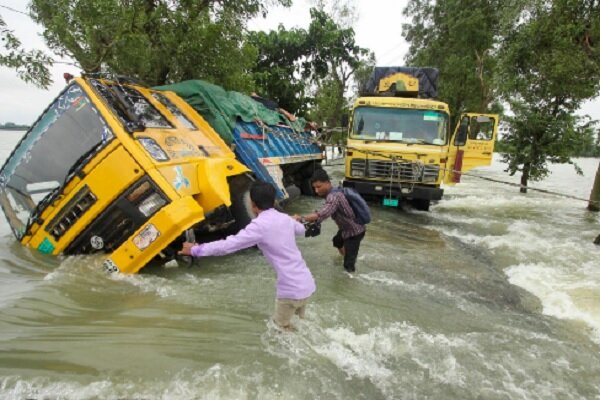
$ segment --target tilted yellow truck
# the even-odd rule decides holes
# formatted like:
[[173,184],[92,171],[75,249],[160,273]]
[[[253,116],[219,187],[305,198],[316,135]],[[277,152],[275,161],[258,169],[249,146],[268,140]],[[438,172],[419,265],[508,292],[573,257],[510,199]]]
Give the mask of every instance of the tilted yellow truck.
[[154,259],[165,260],[173,259],[183,240],[191,238],[192,234],[239,228],[248,222],[247,195],[251,178],[247,175],[248,169],[236,159],[234,154],[213,129],[186,103],[173,93],[152,90],[121,78],[107,80],[100,76],[85,76],[71,80],[69,84],[26,133],[0,170],[0,204],[15,236],[22,244],[48,254],[106,254],[105,266],[107,270],[134,273]]
[[353,188],[366,197],[378,198],[386,206],[397,206],[404,200],[409,200],[416,209],[428,210],[431,202],[442,198],[443,193],[442,184],[451,185],[460,181],[460,174],[478,166],[490,165],[498,126],[498,114],[466,113],[461,115],[454,129],[450,126],[450,111],[447,104],[436,100],[438,71],[432,68],[390,67],[376,67],[366,89],[367,93],[355,101],[349,125],[343,186]]

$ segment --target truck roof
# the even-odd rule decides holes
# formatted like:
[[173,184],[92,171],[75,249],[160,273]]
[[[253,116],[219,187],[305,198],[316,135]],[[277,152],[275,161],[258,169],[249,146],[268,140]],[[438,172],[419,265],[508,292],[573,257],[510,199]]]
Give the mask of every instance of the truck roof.
[[418,98],[433,98],[437,97],[438,89],[438,81],[439,73],[438,69],[430,67],[409,67],[391,66],[389,67],[375,67],[361,94],[365,96],[373,95],[377,95],[378,91],[378,87],[381,80],[391,75],[398,73],[406,74],[418,79]]
[[425,109],[444,111],[448,113],[449,109],[447,104],[443,102],[431,99],[413,98],[377,96],[368,96],[366,97],[359,97],[354,103],[354,107],[365,106],[387,107]]

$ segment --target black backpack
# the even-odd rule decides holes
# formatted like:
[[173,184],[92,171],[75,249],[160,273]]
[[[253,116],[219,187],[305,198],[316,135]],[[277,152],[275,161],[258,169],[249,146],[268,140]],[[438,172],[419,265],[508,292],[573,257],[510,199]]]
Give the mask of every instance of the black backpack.
[[370,223],[371,219],[371,215],[369,206],[359,193],[354,190],[354,189],[346,187],[341,188],[333,189],[334,192],[342,192],[352,209],[354,213],[357,224],[364,225]]

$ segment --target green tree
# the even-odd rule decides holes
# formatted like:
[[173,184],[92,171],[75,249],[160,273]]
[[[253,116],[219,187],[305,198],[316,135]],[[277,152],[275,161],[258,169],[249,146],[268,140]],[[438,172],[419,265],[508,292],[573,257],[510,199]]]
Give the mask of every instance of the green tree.
[[536,1],[523,10],[510,33],[505,36],[500,49],[500,65],[498,76],[504,100],[509,104],[513,115],[509,120],[511,129],[505,140],[510,150],[503,155],[511,175],[521,172],[521,191],[525,192],[529,180],[541,180],[549,173],[547,163],[571,163],[580,171],[570,158],[579,152],[582,144],[590,134],[590,123],[574,113],[585,100],[594,97],[600,88],[600,50],[594,44],[600,43],[600,4],[596,1],[555,0],[550,4],[544,1]]
[[448,104],[453,115],[453,126],[462,111],[484,112],[496,111],[500,109],[496,101],[494,78],[496,63],[494,48],[501,25],[502,9],[503,2],[492,0],[471,0],[467,1],[455,0],[442,1],[428,0],[411,0],[403,11],[404,15],[411,18],[411,24],[403,24],[403,35],[410,46],[406,61],[408,66],[433,66],[440,70],[439,98]]
[[311,8],[311,21],[308,30],[300,29],[285,30],[281,25],[276,31],[266,32],[252,32],[249,36],[250,43],[259,50],[258,59],[253,71],[253,76],[260,94],[278,101],[279,105],[294,113],[299,113],[321,122],[325,121],[328,126],[338,126],[341,115],[347,107],[346,97],[356,72],[360,67],[373,60],[372,54],[367,50],[356,45],[353,28],[345,28],[335,22],[329,14],[322,9]]
[[578,150],[575,154],[575,156],[586,157],[600,157],[600,138],[598,135],[598,121],[589,121],[582,126],[582,136],[580,140],[580,145]]
[[253,85],[247,74],[256,56],[256,50],[244,42],[244,28],[247,20],[260,13],[266,13],[266,5],[276,3],[289,6],[291,0],[81,0],[74,2],[70,0],[31,0],[31,10],[35,20],[44,26],[44,36],[50,48],[60,55],[68,56],[78,61],[85,73],[108,72],[131,76],[151,85],[157,85],[194,78],[202,78],[221,85],[228,89],[249,90]]
[[521,183],[525,187],[529,180],[543,179],[548,173],[547,162],[572,163],[571,157],[581,151],[581,147],[590,133],[589,121],[574,114],[582,102],[598,94],[599,80],[600,4],[595,0],[525,0],[521,2],[492,0],[449,1],[412,0],[404,10],[405,15],[412,17],[412,23],[404,26],[404,36],[411,45],[407,61],[416,66],[437,66],[440,71],[440,99],[449,103],[455,118],[462,111],[469,110],[482,112],[502,110],[497,100],[509,105],[512,115],[506,118],[510,125],[509,134],[502,139],[501,148],[511,174],[521,173]]
[[279,106],[294,113],[304,114],[307,110],[310,99],[306,95],[307,86],[302,74],[300,60],[307,56],[308,52],[307,45],[307,34],[305,30],[301,29],[286,30],[280,25],[277,30],[269,32],[249,32],[248,41],[259,51],[256,63],[252,70],[252,75],[256,85],[257,92],[262,96],[277,101]]
[[308,31],[308,40],[309,56],[303,63],[303,72],[315,85],[315,96],[317,105],[327,102],[332,102],[325,115],[325,109],[321,110],[322,121],[326,122],[328,126],[338,126],[342,115],[347,107],[348,100],[346,94],[352,84],[355,72],[374,58],[369,50],[356,45],[354,28],[344,28],[330,17],[325,11],[314,8],[310,10],[311,16],[311,21]]
[[5,66],[15,70],[20,78],[24,81],[35,85],[41,88],[47,88],[52,82],[49,71],[49,67],[52,66],[53,60],[41,51],[37,50],[31,50],[27,51],[23,49],[20,41],[7,26],[0,15],[0,66]]

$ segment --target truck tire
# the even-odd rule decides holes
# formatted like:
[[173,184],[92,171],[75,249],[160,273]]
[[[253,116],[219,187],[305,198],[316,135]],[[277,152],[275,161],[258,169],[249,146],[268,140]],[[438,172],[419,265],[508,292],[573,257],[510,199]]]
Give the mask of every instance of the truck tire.
[[298,187],[300,188],[301,194],[309,196],[315,196],[315,194],[311,183],[311,179],[314,173],[318,169],[323,169],[321,165],[313,162],[311,162],[304,167],[302,171],[301,178]]
[[234,224],[231,227],[231,233],[236,233],[250,223],[251,220],[257,215],[253,212],[250,197],[250,187],[253,183],[254,179],[248,175],[239,175],[230,180],[231,205],[230,208],[231,213],[235,220]]
[[428,199],[413,199],[411,202],[413,207],[417,210],[422,211],[429,211],[431,201]]

